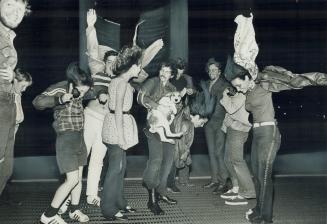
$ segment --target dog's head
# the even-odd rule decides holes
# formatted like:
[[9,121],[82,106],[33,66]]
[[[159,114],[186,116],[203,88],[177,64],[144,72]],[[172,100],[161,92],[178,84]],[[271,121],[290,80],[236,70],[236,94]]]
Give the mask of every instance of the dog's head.
[[182,99],[180,92],[179,92],[175,91],[177,92],[171,92],[166,95],[166,97],[168,97],[172,103],[173,102],[175,104],[177,104],[181,102],[181,97]]

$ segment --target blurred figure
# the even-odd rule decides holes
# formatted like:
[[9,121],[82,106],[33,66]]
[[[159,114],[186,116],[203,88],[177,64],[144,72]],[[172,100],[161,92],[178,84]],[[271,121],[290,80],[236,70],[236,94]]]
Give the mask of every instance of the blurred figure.
[[24,115],[22,106],[21,101],[21,96],[23,92],[25,92],[28,87],[32,85],[32,78],[30,74],[18,68],[16,69],[15,70],[15,76],[13,85],[14,87],[15,96],[16,114],[16,121],[15,134],[16,134],[20,123],[22,123],[24,119]]
[[0,74],[0,195],[1,195],[8,181],[12,174],[13,168],[13,159],[14,141],[16,121],[16,115],[15,96],[13,82],[15,75],[14,70],[17,63],[17,53],[13,44],[13,41],[16,35],[13,30],[21,23],[25,15],[29,14],[30,12],[28,0],[1,0],[0,3]]

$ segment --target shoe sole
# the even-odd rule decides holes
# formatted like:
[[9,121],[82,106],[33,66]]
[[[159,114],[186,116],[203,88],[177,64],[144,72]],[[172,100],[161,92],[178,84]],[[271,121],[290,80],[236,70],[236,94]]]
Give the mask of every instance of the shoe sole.
[[246,205],[249,203],[247,202],[233,202],[225,201],[225,204],[228,205]]
[[237,197],[237,195],[232,196],[220,195],[221,198],[226,199],[233,199]]

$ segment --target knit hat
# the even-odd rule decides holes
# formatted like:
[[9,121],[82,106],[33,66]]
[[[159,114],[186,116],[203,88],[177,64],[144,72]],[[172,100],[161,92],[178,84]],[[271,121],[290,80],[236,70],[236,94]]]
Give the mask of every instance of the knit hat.
[[249,72],[246,69],[239,65],[235,63],[231,56],[229,54],[228,56],[227,62],[226,64],[224,73],[226,80],[231,81],[236,78],[244,75]]

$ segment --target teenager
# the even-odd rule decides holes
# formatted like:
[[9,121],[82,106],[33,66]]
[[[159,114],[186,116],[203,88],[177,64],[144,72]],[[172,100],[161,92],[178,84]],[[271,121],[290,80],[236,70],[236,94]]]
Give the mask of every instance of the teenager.
[[92,80],[90,76],[80,69],[77,63],[71,63],[66,70],[67,80],[52,85],[34,99],[33,104],[36,109],[43,110],[48,108],[52,108],[54,112],[54,118],[53,127],[56,132],[56,154],[57,162],[60,173],[66,176],[65,182],[61,184],[57,190],[49,207],[42,215],[40,221],[45,224],[53,224],[51,223],[65,224],[66,222],[57,214],[60,207],[68,196],[71,195],[71,203],[69,211],[69,217],[74,220],[81,222],[86,222],[90,219],[79,208],[80,197],[82,188],[82,173],[83,167],[87,162],[87,154],[83,136],[84,118],[84,114],[82,102],[83,97],[92,85]]
[[126,167],[126,150],[127,150],[138,143],[138,133],[136,123],[134,118],[130,113],[133,102],[133,96],[134,90],[130,83],[129,83],[132,78],[137,78],[141,70],[137,64],[141,54],[141,49],[136,46],[129,48],[130,47],[123,48],[118,55],[113,67],[113,71],[116,76],[111,82],[109,86],[109,112],[105,117],[102,132],[102,138],[108,150],[108,170],[105,178],[101,206],[101,210],[103,215],[106,219],[111,221],[116,220],[126,220],[129,218],[122,213],[131,212],[137,211],[128,205],[123,193],[124,189],[124,178]]

